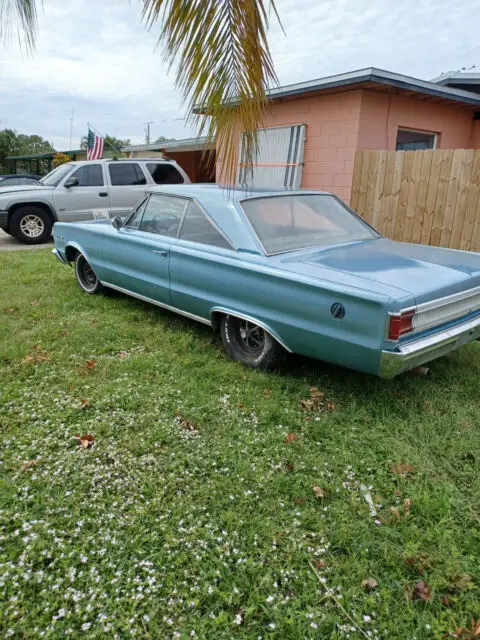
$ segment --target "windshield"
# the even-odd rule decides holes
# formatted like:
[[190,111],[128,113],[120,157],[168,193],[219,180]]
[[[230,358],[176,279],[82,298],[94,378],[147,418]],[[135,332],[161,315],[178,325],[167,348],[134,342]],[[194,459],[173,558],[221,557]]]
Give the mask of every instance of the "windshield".
[[69,172],[70,172],[74,165],[67,163],[61,165],[50,172],[39,181],[42,185],[56,187]]
[[309,247],[342,243],[375,238],[378,234],[333,196],[316,194],[297,194],[281,196],[253,198],[241,201],[241,205],[267,254],[281,253]]

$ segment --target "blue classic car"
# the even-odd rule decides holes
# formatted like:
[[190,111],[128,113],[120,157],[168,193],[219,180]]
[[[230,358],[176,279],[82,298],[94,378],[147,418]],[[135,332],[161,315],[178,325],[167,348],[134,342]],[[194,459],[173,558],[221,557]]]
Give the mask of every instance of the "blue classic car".
[[90,295],[108,287],[191,318],[219,330],[226,350],[232,358],[257,369],[272,366],[285,351],[306,355],[388,379],[447,353],[480,336],[480,254],[394,242],[380,235],[334,195],[313,191],[249,192],[241,190],[223,190],[213,185],[173,185],[153,188],[126,219],[54,224],[55,255],[65,264],[73,264],[80,287]]

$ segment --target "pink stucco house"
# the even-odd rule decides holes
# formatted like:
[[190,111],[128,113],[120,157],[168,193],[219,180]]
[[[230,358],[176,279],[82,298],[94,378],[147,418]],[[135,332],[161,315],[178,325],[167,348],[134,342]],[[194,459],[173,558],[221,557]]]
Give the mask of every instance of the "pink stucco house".
[[[302,125],[303,147],[298,149],[295,158],[299,166],[297,186],[332,191],[346,201],[350,201],[355,154],[356,150],[452,148],[480,148],[480,74],[446,74],[432,82],[372,68],[357,71],[273,89],[268,93],[270,108],[264,122],[267,132],[272,128],[271,144],[267,142],[262,167],[257,169],[268,173],[268,162],[274,163],[291,160],[291,144],[282,144],[273,128],[292,127]],[[222,151],[217,149],[217,180],[221,181],[222,169]]]

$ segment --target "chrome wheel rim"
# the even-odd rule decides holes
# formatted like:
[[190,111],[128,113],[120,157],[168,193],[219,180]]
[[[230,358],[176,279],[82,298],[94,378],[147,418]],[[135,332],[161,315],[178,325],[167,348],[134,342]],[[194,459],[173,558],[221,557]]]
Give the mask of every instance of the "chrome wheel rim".
[[81,285],[84,289],[88,291],[92,291],[95,287],[97,283],[97,278],[93,270],[85,258],[82,255],[77,261],[76,268],[77,266],[77,276],[79,280]]
[[29,214],[24,216],[23,216],[20,222],[20,229],[24,236],[31,238],[37,238],[43,234],[45,229],[45,225],[43,219],[37,215],[33,214]]
[[263,352],[265,345],[265,331],[259,326],[245,320],[240,321],[239,334],[241,345],[245,352],[251,355],[257,356]]

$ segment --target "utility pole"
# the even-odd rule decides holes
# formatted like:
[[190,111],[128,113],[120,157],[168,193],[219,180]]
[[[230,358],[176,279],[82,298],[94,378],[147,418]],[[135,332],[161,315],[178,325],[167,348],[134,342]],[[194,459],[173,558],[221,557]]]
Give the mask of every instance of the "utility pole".
[[145,134],[146,132],[145,140],[147,145],[150,144],[150,125],[155,123],[152,121],[151,121],[143,123],[145,124]]
[[69,151],[73,150],[72,149],[72,141],[73,127],[74,115],[74,111],[72,108],[72,114],[70,119],[69,138]]

